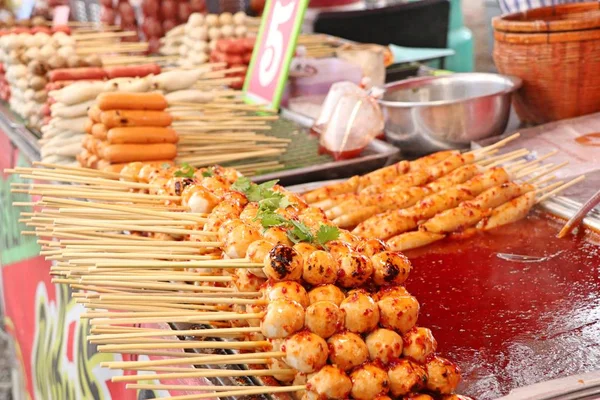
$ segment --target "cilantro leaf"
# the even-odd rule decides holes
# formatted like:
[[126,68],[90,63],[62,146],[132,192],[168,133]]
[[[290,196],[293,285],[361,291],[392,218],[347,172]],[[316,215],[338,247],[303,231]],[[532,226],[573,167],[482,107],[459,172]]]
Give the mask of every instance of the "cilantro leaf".
[[262,183],[258,185],[261,190],[269,190],[273,188],[278,182],[280,180],[270,180],[272,181],[267,181]]
[[284,217],[278,214],[271,212],[267,212],[260,215],[261,220],[260,221],[263,227],[267,229],[272,227],[285,226],[289,225],[289,221]]
[[202,171],[202,176],[205,177],[210,177],[214,176],[214,172],[213,172],[212,168],[205,169],[207,170]]
[[252,183],[249,178],[245,177],[240,177],[231,185],[231,189],[245,194],[251,188],[252,184]]
[[287,197],[286,197],[282,195],[282,197],[279,202],[278,208],[280,208],[284,209],[288,207],[292,204]]
[[316,233],[316,241],[319,245],[324,246],[327,242],[338,239],[340,232],[338,227],[327,225],[321,225]]
[[175,171],[174,176],[175,177],[181,177],[192,178],[194,175],[195,170],[192,166],[187,163],[183,163],[178,171]]
[[288,232],[288,237],[291,241],[295,243],[304,242],[309,242],[309,243],[313,242],[314,238],[312,233],[308,227],[302,223],[294,220],[289,221],[293,227]]

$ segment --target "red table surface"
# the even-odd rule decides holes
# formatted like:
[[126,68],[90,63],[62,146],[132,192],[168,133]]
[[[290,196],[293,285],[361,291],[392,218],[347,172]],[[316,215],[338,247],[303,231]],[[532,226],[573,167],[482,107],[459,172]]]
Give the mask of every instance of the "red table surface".
[[[463,372],[463,381],[459,389],[460,393],[480,399],[492,399],[508,393],[511,389],[551,379],[600,369],[600,249],[596,235],[579,235],[564,239],[554,238],[563,223],[544,217],[532,217],[490,233],[463,240],[448,240],[422,250],[414,250],[406,254],[412,259],[414,268],[406,286],[421,303],[419,325],[429,327],[438,341],[440,353],[458,364]],[[521,263],[505,261],[495,256],[498,252],[538,256],[557,255],[541,263]]]

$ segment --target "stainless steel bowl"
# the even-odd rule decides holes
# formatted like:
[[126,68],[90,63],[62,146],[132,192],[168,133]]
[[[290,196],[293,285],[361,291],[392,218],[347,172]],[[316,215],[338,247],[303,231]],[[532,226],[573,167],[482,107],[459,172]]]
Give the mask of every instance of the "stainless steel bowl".
[[420,155],[440,150],[464,148],[471,142],[503,133],[508,122],[511,103],[511,94],[521,86],[521,80],[515,77],[484,73],[462,73],[433,77],[422,77],[391,83],[385,86],[383,96],[380,102],[385,118],[385,130],[387,139],[400,148],[403,153],[410,155]]

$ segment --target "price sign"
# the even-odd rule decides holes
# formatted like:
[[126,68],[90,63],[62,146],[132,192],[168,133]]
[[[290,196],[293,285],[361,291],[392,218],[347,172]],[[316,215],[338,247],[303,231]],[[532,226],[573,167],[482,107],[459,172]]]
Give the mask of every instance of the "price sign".
[[297,39],[301,28],[302,22],[309,0],[268,0],[265,7],[258,36],[245,81],[244,88],[246,102],[265,105],[267,109],[278,109],[287,79],[291,61],[294,55]]

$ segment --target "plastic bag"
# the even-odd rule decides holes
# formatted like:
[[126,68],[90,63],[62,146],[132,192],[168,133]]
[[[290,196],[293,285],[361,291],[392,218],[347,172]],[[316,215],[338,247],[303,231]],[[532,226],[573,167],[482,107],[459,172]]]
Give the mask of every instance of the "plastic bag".
[[344,94],[349,94],[353,93],[359,95],[365,93],[360,87],[353,83],[348,81],[342,81],[332,85],[328,93],[322,106],[320,115],[316,120],[312,128],[312,132],[319,134],[323,133],[336,106]]
[[384,121],[382,112],[376,100],[361,89],[357,90],[349,90],[342,93],[335,105],[331,107],[331,114],[320,137],[320,146],[321,152],[329,153],[337,160],[357,157],[371,141],[382,133],[384,128]]

